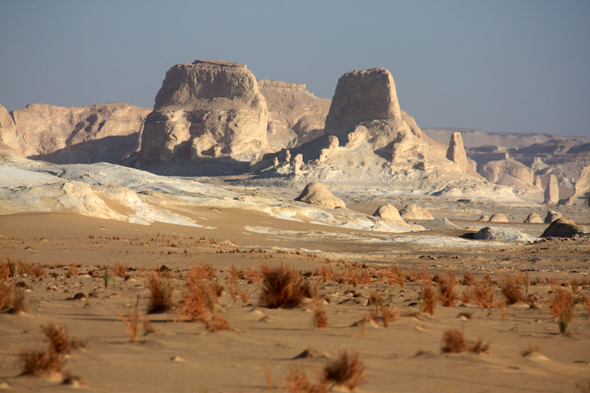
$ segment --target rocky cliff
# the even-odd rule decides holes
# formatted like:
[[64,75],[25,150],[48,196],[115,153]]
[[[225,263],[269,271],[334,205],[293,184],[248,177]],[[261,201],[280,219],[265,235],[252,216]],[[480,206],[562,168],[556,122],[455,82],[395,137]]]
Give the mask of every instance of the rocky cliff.
[[154,109],[147,117],[140,138],[141,162],[172,161],[180,159],[192,159],[228,157],[241,161],[248,161],[262,152],[271,150],[267,136],[268,111],[265,98],[259,91],[257,80],[244,64],[206,60],[196,60],[191,63],[179,64],[170,68],[156,97]]
[[4,108],[0,108],[0,142],[19,156],[61,164],[102,162],[119,163],[126,152],[134,148],[137,140],[137,135],[143,120],[150,110],[123,103],[109,103],[80,107],[62,107],[44,104],[30,104],[25,108],[12,111],[8,117]]

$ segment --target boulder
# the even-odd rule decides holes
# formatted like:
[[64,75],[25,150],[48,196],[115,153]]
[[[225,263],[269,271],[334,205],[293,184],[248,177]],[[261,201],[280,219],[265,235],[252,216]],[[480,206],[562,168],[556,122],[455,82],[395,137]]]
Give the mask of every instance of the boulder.
[[516,241],[533,242],[537,239],[525,233],[523,233],[515,230],[511,228],[506,228],[487,227],[483,228],[473,235],[474,239],[492,240],[509,241]]
[[389,71],[384,68],[374,68],[363,70],[356,70],[345,74],[339,79],[326,121],[325,134],[337,134],[363,121],[370,120],[380,120],[401,119],[401,112],[393,78]]
[[0,105],[0,151],[9,151],[14,152],[19,155],[22,154],[17,135],[16,126],[13,119],[7,111],[6,108]]
[[429,211],[417,205],[413,204],[409,204],[402,209],[399,213],[404,220],[434,220],[433,216],[431,215]]
[[477,221],[486,222],[490,221],[490,217],[486,215],[481,215],[477,220]]
[[541,218],[537,213],[533,212],[532,214],[531,212],[523,222],[524,223],[542,223],[544,222]]
[[574,221],[569,218],[565,217],[561,217],[550,224],[543,233],[540,237],[562,237],[569,238],[573,237],[577,235],[583,235],[590,234],[590,229],[583,226],[576,225]]
[[212,60],[196,60],[192,63],[178,64],[169,69],[161,88],[156,97],[154,109],[146,118],[141,137],[141,162],[168,161],[182,159],[192,159],[229,157],[235,160],[248,162],[265,152],[271,151],[267,136],[268,111],[265,98],[259,91],[257,80],[244,64]]
[[454,132],[452,135],[446,156],[448,159],[458,165],[463,172],[467,172],[468,168],[468,163],[466,154],[463,143],[463,140],[460,132]]
[[508,219],[504,214],[500,213],[495,213],[490,217],[489,222],[506,223],[510,221]]
[[557,204],[559,201],[559,188],[556,176],[553,174],[551,174],[544,196],[544,203],[551,204]]
[[574,193],[565,201],[565,205],[574,205],[578,204],[580,205],[587,204],[590,197],[590,165],[588,165],[583,168],[579,177],[575,183],[574,189]]
[[340,199],[332,194],[323,184],[316,182],[307,184],[302,193],[294,200],[311,204],[315,204],[325,206],[331,208],[341,207],[345,207],[345,203]]
[[389,204],[386,204],[379,207],[373,214],[374,217],[379,217],[383,219],[386,223],[394,225],[405,226],[409,226],[400,215],[398,211],[394,206]]
[[24,108],[12,112],[18,138],[17,154],[29,158],[60,164],[105,162],[119,164],[125,154],[136,148],[139,133],[143,120],[151,110],[124,103],[108,103],[98,105],[79,107],[62,107],[44,104],[31,104]]
[[552,210],[550,211],[548,211],[546,216],[544,220],[545,223],[551,223],[556,220],[564,216],[560,213]]

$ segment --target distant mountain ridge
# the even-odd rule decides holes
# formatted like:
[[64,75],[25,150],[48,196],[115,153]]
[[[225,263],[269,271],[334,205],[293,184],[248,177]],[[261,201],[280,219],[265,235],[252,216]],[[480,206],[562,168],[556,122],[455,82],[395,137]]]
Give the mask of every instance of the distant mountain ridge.
[[455,132],[460,132],[462,136],[465,148],[470,148],[491,145],[499,147],[507,147],[511,148],[515,147],[528,146],[538,143],[543,143],[553,139],[567,139],[577,144],[590,143],[590,137],[580,136],[565,136],[550,134],[516,133],[511,133],[489,132],[477,129],[436,127],[438,128],[422,128],[422,130],[427,136],[436,141],[443,144],[448,145],[452,135]]

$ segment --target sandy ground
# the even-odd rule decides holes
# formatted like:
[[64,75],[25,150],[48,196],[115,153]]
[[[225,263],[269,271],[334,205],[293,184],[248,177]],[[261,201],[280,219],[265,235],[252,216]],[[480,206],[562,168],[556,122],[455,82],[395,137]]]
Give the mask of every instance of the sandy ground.
[[[54,380],[20,376],[19,351],[47,347],[39,327],[49,323],[66,324],[71,337],[86,341],[86,348],[73,350],[64,370],[82,379],[81,389],[96,392],[239,392],[284,391],[282,383],[293,366],[302,367],[310,377],[344,349],[359,353],[366,370],[366,380],[355,391],[365,392],[590,392],[590,315],[582,303],[576,305],[567,335],[561,335],[549,305],[553,290],[560,287],[571,292],[569,281],[580,281],[578,296],[590,297],[590,242],[578,240],[549,240],[526,245],[465,240],[466,229],[444,229],[400,235],[383,234],[276,219],[259,212],[201,207],[188,212],[216,230],[156,223],[148,226],[58,213],[28,213],[0,216],[0,258],[44,265],[45,276],[18,275],[0,282],[0,286],[23,282],[28,313],[17,315],[5,312],[0,315],[0,377],[1,387],[21,391],[61,391],[73,388]],[[230,266],[257,271],[261,265],[294,267],[318,289],[328,316],[327,329],[313,329],[313,302],[293,309],[270,309],[257,305],[262,284],[255,279],[238,279],[234,286],[249,299],[232,299],[227,278]],[[225,287],[218,306],[234,330],[208,333],[200,323],[175,321],[180,295],[187,283],[187,269],[203,261],[214,267],[217,282]],[[460,283],[466,271],[480,279],[488,274],[496,283],[496,299],[502,299],[501,284],[504,273],[523,278],[526,270],[532,279],[528,294],[536,307],[520,302],[506,308],[505,319],[499,306],[487,308],[458,300],[469,287]],[[132,342],[116,310],[126,313],[137,305],[145,313],[150,294],[144,283],[149,272],[165,265],[163,276],[174,287],[176,308],[166,313],[146,315],[156,331]],[[384,268],[397,265],[409,274],[426,268],[430,277],[452,271],[457,277],[455,308],[437,305],[433,316],[421,311],[422,280],[406,281],[405,288],[387,283],[382,274]],[[470,342],[480,338],[491,345],[488,353],[441,353],[442,334],[449,329],[460,329]],[[379,319],[363,328],[355,323],[370,314],[375,306],[367,304],[373,292],[399,314],[386,328]],[[342,278],[353,272],[367,272],[372,282],[353,284]],[[325,281],[315,271],[323,266],[333,269],[342,279]],[[111,270],[107,289],[103,277],[105,269],[111,269],[118,263],[128,267],[120,277]],[[308,347],[322,353],[316,358],[293,359]],[[539,348],[542,355],[524,356],[520,353],[531,345]],[[76,293],[85,293],[86,300],[72,300]],[[529,229],[539,235],[544,226]],[[470,319],[457,317],[462,313],[470,313]],[[356,207],[369,212],[374,206]]]

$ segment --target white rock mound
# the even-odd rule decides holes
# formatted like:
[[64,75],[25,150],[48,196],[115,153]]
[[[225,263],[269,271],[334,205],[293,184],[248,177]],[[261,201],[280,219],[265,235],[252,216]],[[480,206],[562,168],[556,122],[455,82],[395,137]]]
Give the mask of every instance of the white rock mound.
[[345,203],[341,199],[333,195],[323,184],[316,182],[307,184],[302,193],[294,200],[311,204],[315,204],[325,206],[330,208],[334,208],[338,207],[345,208]]
[[533,212],[527,216],[523,222],[526,223],[544,223],[544,222],[540,216],[536,213]]
[[399,213],[401,217],[405,220],[435,220],[431,213],[427,210],[415,204],[409,204],[402,209]]
[[489,222],[505,223],[509,222],[509,221],[505,214],[501,213],[495,213],[489,218]]
[[533,242],[537,239],[534,237],[511,228],[507,228],[485,227],[473,235],[473,239],[492,240],[510,241],[529,242]]

